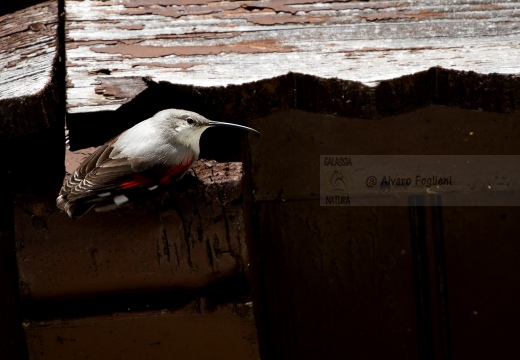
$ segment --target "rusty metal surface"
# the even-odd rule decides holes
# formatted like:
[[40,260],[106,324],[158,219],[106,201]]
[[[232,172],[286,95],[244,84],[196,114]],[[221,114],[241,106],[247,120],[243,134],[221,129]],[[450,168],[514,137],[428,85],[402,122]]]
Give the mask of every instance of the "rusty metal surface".
[[72,113],[115,109],[130,99],[130,93],[101,91],[117,78],[148,76],[173,83],[206,86],[222,86],[249,82],[295,72],[331,78],[359,81],[372,86],[379,81],[423,71],[433,66],[441,66],[448,69],[471,70],[481,73],[519,73],[515,62],[519,57],[520,18],[517,14],[520,3],[476,0],[453,3],[446,1],[373,1],[365,2],[325,1],[163,1],[71,1],[67,2],[66,40],[68,67],[68,110]]

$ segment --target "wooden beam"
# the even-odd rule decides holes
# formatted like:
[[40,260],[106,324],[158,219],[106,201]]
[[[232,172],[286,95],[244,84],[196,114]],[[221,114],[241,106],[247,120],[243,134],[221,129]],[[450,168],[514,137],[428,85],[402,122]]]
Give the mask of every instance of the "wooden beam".
[[[29,196],[27,188],[43,187],[49,190],[49,174],[59,175],[63,165],[54,166],[64,158],[58,154],[49,155],[54,147],[49,141],[50,133],[57,129],[62,131],[64,120],[64,54],[59,39],[63,39],[63,24],[59,16],[59,9],[63,10],[63,4],[55,0],[41,3],[10,14],[0,16],[0,148],[2,167],[0,174],[0,349],[2,357],[13,359],[28,359],[27,348],[22,327],[23,310],[20,305],[19,275],[16,259],[14,212],[14,203],[15,193],[23,187],[25,197]],[[28,0],[2,5],[1,14],[38,2]]]
[[145,76],[157,81],[206,87],[238,85],[296,72],[323,78],[356,81],[372,87],[382,81],[417,73],[436,66],[452,70],[474,71],[483,74],[518,74],[520,19],[516,14],[520,1],[499,2],[491,0],[477,0],[447,5],[445,1],[379,1],[375,2],[313,1],[208,1],[200,0],[179,2],[171,0],[155,1],[85,1],[71,0],[67,3],[68,105],[69,113],[97,112],[116,109],[141,91],[143,84],[138,79]]
[[0,17],[0,116],[3,120],[0,124],[0,139],[36,134],[54,125],[58,124],[57,120],[63,120],[63,110],[59,103],[64,100],[64,54],[60,46],[58,26],[59,22],[58,0],[46,2]]

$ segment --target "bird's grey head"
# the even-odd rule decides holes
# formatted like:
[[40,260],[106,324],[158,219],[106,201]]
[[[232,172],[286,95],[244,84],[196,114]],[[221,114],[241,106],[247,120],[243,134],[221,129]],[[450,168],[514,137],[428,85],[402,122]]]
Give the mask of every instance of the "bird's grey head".
[[229,123],[214,121],[209,120],[203,116],[194,112],[177,109],[168,109],[159,112],[154,117],[158,122],[161,127],[167,127],[167,129],[175,134],[176,140],[185,144],[185,145],[198,147],[201,135],[207,128],[219,126],[237,128],[259,133],[258,131],[251,128],[240,125]]

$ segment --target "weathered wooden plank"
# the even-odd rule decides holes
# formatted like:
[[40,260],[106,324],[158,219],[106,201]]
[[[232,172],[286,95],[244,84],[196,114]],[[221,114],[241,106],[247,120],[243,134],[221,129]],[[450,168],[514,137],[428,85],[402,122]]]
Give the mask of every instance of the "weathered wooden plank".
[[165,359],[204,360],[233,359],[250,360],[259,359],[255,327],[250,304],[241,302],[233,304],[216,304],[206,300],[207,309],[204,307],[205,298],[196,303],[192,303],[180,310],[151,311],[144,313],[118,313],[108,317],[93,317],[29,323],[26,330],[31,360],[82,359],[118,359],[136,360],[147,358],[159,360]]
[[115,1],[71,1],[67,2],[68,102],[68,112],[77,113],[115,109],[132,98],[138,90],[114,93],[103,90],[117,78],[148,76],[157,81],[203,86],[224,86],[271,78],[291,71],[328,78],[359,81],[367,85],[376,85],[379,81],[415,73],[436,66],[453,69],[486,73],[518,74],[517,60],[520,56],[520,22],[518,1],[468,0],[460,2],[415,0],[406,2],[394,1],[360,2],[328,1],[207,1],[139,0],[123,2]]
[[[55,166],[56,162],[61,162],[60,155],[52,152],[53,146],[49,140],[52,136],[50,128],[58,126],[62,131],[65,111],[63,84],[60,74],[64,79],[63,62],[60,62],[59,29],[58,0],[50,1],[6,15],[4,13],[36,2],[28,0],[0,4],[0,47],[0,159],[2,166],[0,173],[0,353],[3,359],[28,359],[27,348],[22,327],[23,309],[20,304],[19,281],[16,259],[14,212],[14,193],[23,188],[25,197],[30,197],[26,188],[43,187],[49,190],[49,177],[59,172],[60,167]],[[39,174],[36,180],[34,174]]]
[[[167,194],[157,193],[155,198],[120,210],[103,213],[90,212],[77,221],[70,220],[65,213],[57,211],[45,216],[31,213],[22,199],[15,211],[17,232],[16,237],[18,249],[17,253],[22,287],[22,300],[32,302],[38,302],[46,299],[81,298],[85,296],[107,296],[129,292],[163,291],[167,289],[199,289],[230,278],[242,277],[248,262],[245,241],[242,196],[242,164],[199,160],[191,172]],[[67,167],[70,173],[92,149],[67,155]]]
[[62,112],[59,102],[63,100],[63,71],[60,65],[64,59],[60,52],[58,27],[59,21],[58,0],[46,2],[0,17],[0,116],[2,120],[0,124],[0,138],[5,138],[30,134],[34,134],[53,125]]

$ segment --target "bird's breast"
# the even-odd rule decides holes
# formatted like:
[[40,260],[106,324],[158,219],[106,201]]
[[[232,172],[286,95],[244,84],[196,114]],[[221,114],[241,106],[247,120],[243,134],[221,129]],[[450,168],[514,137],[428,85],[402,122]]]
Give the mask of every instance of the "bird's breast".
[[176,164],[166,169],[159,181],[160,185],[169,183],[172,176],[182,174],[188,170],[192,165],[196,157],[192,154],[187,156]]

